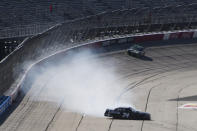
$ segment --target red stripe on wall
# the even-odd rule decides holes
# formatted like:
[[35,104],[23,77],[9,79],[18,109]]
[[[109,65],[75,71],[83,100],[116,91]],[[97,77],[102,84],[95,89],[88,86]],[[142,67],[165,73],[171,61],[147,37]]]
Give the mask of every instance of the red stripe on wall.
[[139,43],[148,41],[152,41],[163,40],[164,34],[155,34],[151,35],[139,36],[137,36],[134,38],[134,42]]

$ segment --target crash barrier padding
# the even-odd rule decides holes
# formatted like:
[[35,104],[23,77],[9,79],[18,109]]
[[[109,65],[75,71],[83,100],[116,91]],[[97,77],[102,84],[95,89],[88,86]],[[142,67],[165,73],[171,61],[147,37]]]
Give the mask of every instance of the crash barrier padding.
[[193,37],[193,33],[195,32],[182,32],[178,33],[174,33],[170,34],[169,39],[179,39],[184,38],[182,39],[191,38]]
[[164,34],[155,34],[151,35],[147,35],[134,37],[134,41],[137,43],[139,43],[149,41],[156,41],[163,40]]
[[[58,61],[58,56],[63,55],[68,55],[64,52],[73,51],[79,51],[83,49],[89,49],[100,50],[102,53],[102,49],[105,49],[105,51],[111,51],[110,49],[112,46],[116,48],[127,48],[131,44],[151,41],[155,41],[168,40],[176,38],[178,39],[195,38],[197,37],[197,34],[195,30],[189,31],[165,32],[154,33],[148,34],[126,35],[113,37],[104,38],[101,40],[95,40],[91,42],[87,43],[88,42],[80,43],[73,43],[68,41],[71,39],[64,37],[69,34],[63,30],[66,30],[63,23],[62,25],[55,26],[47,31],[27,39],[19,46],[17,50],[12,53],[0,63],[0,73],[1,71],[0,80],[0,86],[1,84],[0,92],[7,90],[3,95],[9,96],[10,105],[15,99],[20,89],[20,86],[24,79],[27,73],[34,65],[46,62],[46,63],[50,60]],[[5,103],[9,102],[6,99]]]
[[162,39],[166,40],[179,39],[187,39],[196,38],[196,35],[195,35],[197,32],[195,31],[184,31],[182,32],[165,33],[164,35],[164,38]]
[[11,97],[9,96],[0,96],[0,115],[2,115],[7,109],[11,104]]

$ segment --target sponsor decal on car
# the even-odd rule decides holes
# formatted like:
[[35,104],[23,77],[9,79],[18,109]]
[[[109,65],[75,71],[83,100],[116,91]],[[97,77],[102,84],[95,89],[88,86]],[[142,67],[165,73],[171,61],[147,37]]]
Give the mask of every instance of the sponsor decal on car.
[[179,108],[184,109],[197,109],[197,103],[188,103],[186,104],[185,104],[179,107]]

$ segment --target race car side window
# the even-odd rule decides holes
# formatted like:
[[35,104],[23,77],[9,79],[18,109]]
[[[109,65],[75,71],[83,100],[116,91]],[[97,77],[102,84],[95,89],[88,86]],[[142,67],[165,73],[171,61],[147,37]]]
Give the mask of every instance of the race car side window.
[[129,108],[129,111],[134,112],[136,112],[136,110],[132,108]]
[[115,108],[115,111],[120,111],[120,108]]

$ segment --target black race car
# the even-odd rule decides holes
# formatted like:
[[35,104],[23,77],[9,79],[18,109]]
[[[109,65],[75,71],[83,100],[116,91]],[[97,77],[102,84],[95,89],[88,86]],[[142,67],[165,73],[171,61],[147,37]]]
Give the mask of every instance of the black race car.
[[105,114],[104,112],[104,116],[109,117],[111,117],[115,119],[120,119],[135,120],[151,120],[151,116],[150,114],[146,112],[137,111],[133,108],[131,107],[117,107],[119,108],[111,109],[106,109]]
[[132,56],[135,56],[140,57],[145,56],[145,54],[144,47],[143,47],[139,45],[134,44],[136,45],[131,46],[127,51],[128,54]]

